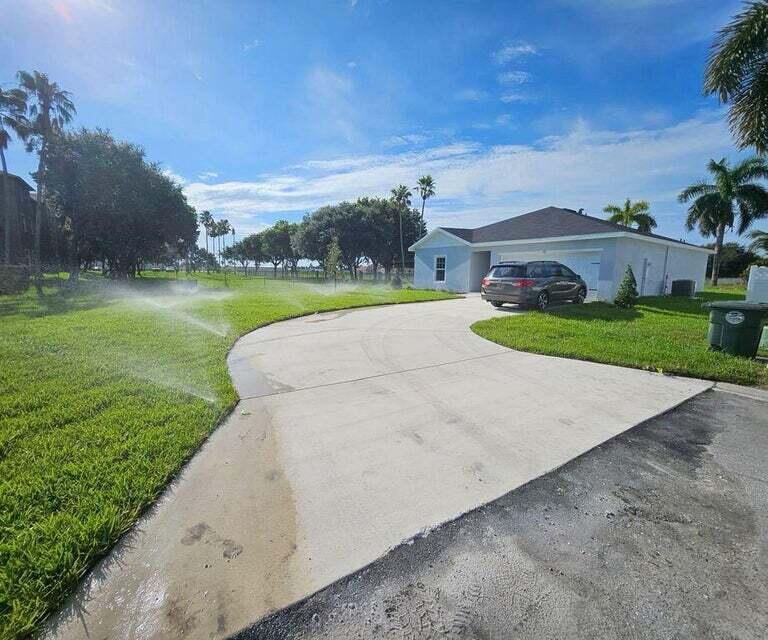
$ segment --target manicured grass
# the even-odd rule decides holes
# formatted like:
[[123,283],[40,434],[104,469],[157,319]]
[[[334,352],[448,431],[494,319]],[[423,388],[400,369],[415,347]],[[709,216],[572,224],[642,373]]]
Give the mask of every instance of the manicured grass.
[[705,301],[744,299],[743,289],[730,288],[726,291],[709,289],[695,299],[660,297],[642,298],[634,309],[621,309],[603,302],[555,307],[545,313],[532,312],[522,316],[509,316],[475,323],[471,328],[479,335],[500,344],[518,350],[657,371],[667,373],[749,385],[768,385],[768,370],[764,363],[707,350],[708,311],[701,307]]
[[237,336],[266,323],[312,312],[377,304],[411,302],[451,297],[437,292],[406,290],[394,291],[386,287],[320,287],[231,277],[226,288],[219,276],[201,276],[197,294],[170,290],[164,274],[154,274],[135,286],[111,287],[98,278],[72,292],[49,288],[41,300],[34,292],[0,299],[0,638],[21,637],[34,629],[48,611],[57,606],[87,570],[129,528],[237,400],[228,375],[224,357]]

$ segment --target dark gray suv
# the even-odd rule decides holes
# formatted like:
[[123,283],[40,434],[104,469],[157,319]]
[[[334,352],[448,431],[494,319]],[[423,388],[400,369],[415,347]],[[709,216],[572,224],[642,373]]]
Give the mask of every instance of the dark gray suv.
[[534,261],[530,262],[502,262],[493,266],[481,284],[481,294],[483,299],[488,301],[496,308],[505,303],[514,303],[523,306],[535,306],[542,310],[548,307],[550,303],[569,301],[576,303],[583,303],[587,295],[587,286],[580,276],[564,265],[553,261]]

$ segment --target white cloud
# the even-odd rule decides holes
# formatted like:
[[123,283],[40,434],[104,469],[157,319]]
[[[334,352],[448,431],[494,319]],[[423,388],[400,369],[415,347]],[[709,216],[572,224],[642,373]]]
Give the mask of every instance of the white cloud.
[[180,175],[176,173],[169,167],[162,170],[162,174],[177,183],[178,185],[183,186],[187,185],[188,183],[187,179]]
[[247,53],[252,50],[259,47],[261,43],[259,39],[254,39],[249,42],[242,45],[243,52]]
[[515,59],[536,54],[537,50],[533,45],[523,42],[512,44],[507,44],[492,54],[492,58],[499,64],[505,64]]
[[357,67],[357,62],[354,61],[350,61],[346,63],[346,66],[351,69],[353,69]]
[[536,97],[529,94],[525,94],[517,92],[513,92],[504,94],[500,98],[501,102],[506,104],[515,103],[525,103],[532,102],[536,101]]
[[429,140],[429,136],[422,134],[406,134],[402,135],[392,136],[386,139],[383,143],[385,147],[393,147],[409,145],[419,145]]
[[592,129],[586,121],[578,119],[567,134],[545,138],[533,144],[487,146],[468,142],[439,146],[416,151],[311,161],[278,174],[261,176],[254,181],[207,184],[199,182],[185,185],[185,193],[196,208],[223,212],[241,226],[259,224],[261,213],[304,212],[331,203],[367,195],[386,196],[394,184],[412,184],[418,176],[430,172],[437,182],[437,196],[427,210],[429,225],[478,225],[550,204],[565,206],[597,213],[606,203],[630,197],[648,199],[660,223],[660,233],[682,234],[683,207],[674,201],[674,195],[684,186],[702,176],[706,159],[734,153],[731,140],[721,112],[706,112],[670,127],[617,131]]
[[215,179],[220,175],[216,172],[212,171],[205,171],[198,174],[198,179],[204,181],[209,181]]
[[530,73],[519,70],[500,73],[497,77],[498,82],[502,84],[522,84],[528,82],[531,77]]
[[455,99],[462,101],[475,102],[480,101],[486,98],[487,94],[485,91],[473,88],[466,88],[459,91],[455,94]]

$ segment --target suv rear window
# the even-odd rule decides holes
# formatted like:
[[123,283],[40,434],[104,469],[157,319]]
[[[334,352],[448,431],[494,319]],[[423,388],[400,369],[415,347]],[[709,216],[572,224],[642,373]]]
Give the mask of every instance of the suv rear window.
[[526,266],[522,264],[520,265],[500,265],[492,267],[487,277],[496,278],[524,278],[526,275]]

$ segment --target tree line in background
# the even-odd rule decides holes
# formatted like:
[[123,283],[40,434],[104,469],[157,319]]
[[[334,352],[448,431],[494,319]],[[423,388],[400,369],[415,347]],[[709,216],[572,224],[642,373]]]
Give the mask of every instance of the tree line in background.
[[363,264],[368,263],[375,275],[382,269],[388,280],[394,271],[401,272],[408,262],[403,248],[411,245],[427,232],[422,213],[411,207],[409,198],[398,198],[393,195],[391,199],[363,197],[354,202],[343,202],[322,207],[310,214],[306,214],[300,224],[281,220],[262,232],[247,236],[224,251],[224,258],[238,262],[245,268],[250,264],[271,263],[275,274],[280,267],[295,273],[300,260],[308,260],[317,263],[327,276],[333,277],[339,268],[345,269],[352,279],[356,279]]

